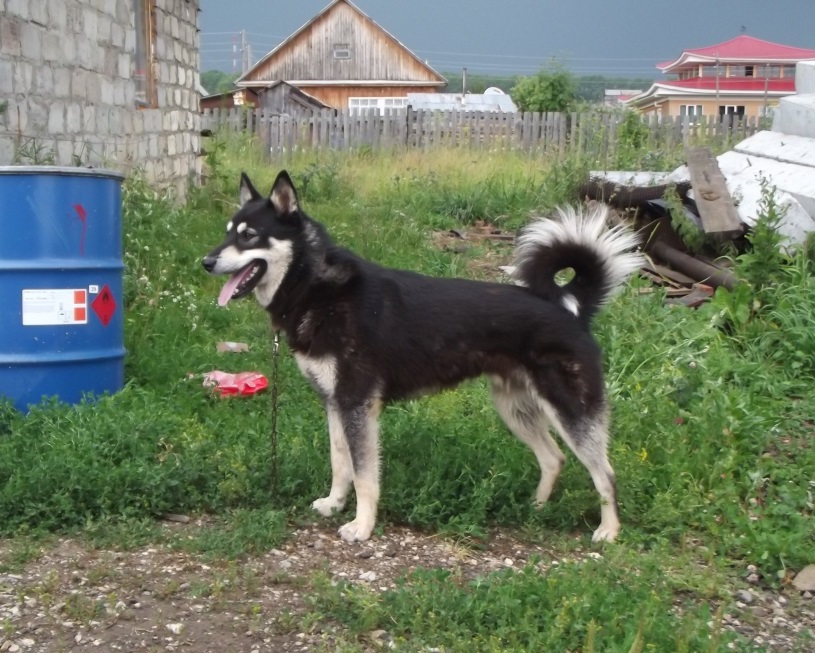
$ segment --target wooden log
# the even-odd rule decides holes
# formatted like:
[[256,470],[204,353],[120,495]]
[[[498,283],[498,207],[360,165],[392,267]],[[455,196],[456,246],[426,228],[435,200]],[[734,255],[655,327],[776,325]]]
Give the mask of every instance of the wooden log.
[[714,287],[722,287],[732,291],[740,281],[730,272],[714,267],[657,240],[647,246],[647,251],[684,274],[698,282],[702,282]]

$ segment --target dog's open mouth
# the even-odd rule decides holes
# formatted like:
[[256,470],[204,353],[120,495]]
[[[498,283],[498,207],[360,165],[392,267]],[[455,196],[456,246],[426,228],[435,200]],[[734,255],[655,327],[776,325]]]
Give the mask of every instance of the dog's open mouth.
[[246,295],[254,289],[260,281],[267,268],[267,262],[260,260],[256,260],[232,275],[223,287],[218,298],[218,304],[224,307],[230,300],[240,298]]

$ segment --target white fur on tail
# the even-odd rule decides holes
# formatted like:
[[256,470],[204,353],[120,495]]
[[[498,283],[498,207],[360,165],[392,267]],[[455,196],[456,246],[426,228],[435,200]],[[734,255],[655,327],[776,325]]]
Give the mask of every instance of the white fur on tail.
[[[606,283],[601,303],[606,303],[627,280],[644,262],[642,255],[635,250],[639,243],[637,236],[627,227],[620,225],[609,228],[607,224],[610,209],[607,205],[599,203],[592,207],[557,207],[554,217],[537,220],[524,228],[518,240],[513,263],[506,271],[513,276],[520,264],[530,257],[535,257],[541,247],[555,248],[559,245],[574,244],[583,246],[594,251],[603,264]],[[574,297],[568,309],[574,313]]]

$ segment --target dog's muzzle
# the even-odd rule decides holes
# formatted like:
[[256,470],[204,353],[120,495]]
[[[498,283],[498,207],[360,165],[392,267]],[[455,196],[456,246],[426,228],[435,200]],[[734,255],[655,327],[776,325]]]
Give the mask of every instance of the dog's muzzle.
[[207,256],[202,259],[202,264],[205,270],[211,274],[214,269],[217,261],[217,257]]

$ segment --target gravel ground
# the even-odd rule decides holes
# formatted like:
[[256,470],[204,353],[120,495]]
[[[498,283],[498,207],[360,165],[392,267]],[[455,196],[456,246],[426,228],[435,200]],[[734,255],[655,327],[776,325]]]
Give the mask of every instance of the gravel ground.
[[[364,583],[377,592],[393,588],[397,578],[415,568],[446,567],[473,576],[508,567],[521,567],[534,555],[539,555],[541,572],[566,560],[561,555],[496,532],[485,547],[477,550],[462,547],[448,540],[399,528],[388,528],[385,535],[365,544],[349,545],[338,541],[333,530],[316,527],[300,528],[282,549],[235,563],[208,563],[204,558],[156,546],[127,552],[97,551],[69,539],[60,540],[17,573],[0,573],[0,652],[113,651],[164,651],[213,652],[308,651],[329,644],[341,634],[336,625],[311,615],[303,595],[316,572],[324,572],[330,579]],[[757,576],[747,569],[748,582],[734,592],[734,601],[724,620],[726,627],[742,633],[753,643],[773,651],[790,651],[802,632],[815,629],[815,599],[790,587],[777,592],[759,588]],[[364,640],[372,650],[381,650],[390,637],[379,630]],[[601,554],[580,548],[577,540],[569,559],[580,560]],[[0,554],[7,544],[0,541]]]

